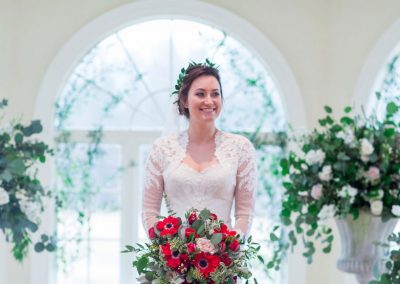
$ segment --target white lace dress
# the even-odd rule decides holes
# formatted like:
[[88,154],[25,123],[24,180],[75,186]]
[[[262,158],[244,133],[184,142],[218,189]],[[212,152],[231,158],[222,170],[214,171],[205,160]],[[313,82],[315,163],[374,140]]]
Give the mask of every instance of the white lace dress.
[[160,214],[160,209],[163,193],[165,192],[170,207],[178,216],[183,217],[185,212],[192,207],[199,209],[207,208],[218,215],[228,225],[232,227],[231,216],[232,206],[235,202],[235,223],[234,228],[245,234],[249,231],[252,221],[254,205],[254,195],[257,181],[255,149],[249,140],[242,136],[219,131],[215,134],[215,157],[218,162],[199,172],[182,162],[186,155],[186,150],[188,143],[188,132],[184,131],[177,135],[172,135],[159,138],[153,143],[146,166],[145,177],[145,186],[143,196],[143,203],[142,220],[146,231],[159,219],[155,218]]

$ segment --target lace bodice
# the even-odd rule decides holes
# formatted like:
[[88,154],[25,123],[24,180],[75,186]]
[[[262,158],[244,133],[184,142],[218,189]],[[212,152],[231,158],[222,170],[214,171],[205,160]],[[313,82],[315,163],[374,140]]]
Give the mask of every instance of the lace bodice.
[[239,230],[245,234],[249,231],[253,217],[254,199],[257,178],[255,150],[250,141],[242,136],[219,131],[215,134],[215,157],[218,163],[212,165],[199,172],[183,162],[188,144],[188,133],[185,131],[177,135],[164,136],[156,140],[153,145],[146,165],[142,214],[143,224],[146,230],[155,223],[160,212],[161,201],[164,193],[167,197],[167,205],[179,216],[183,217],[185,212],[192,207],[199,209],[207,208],[214,212],[229,225],[231,225],[231,211],[233,203],[235,204],[235,229]]

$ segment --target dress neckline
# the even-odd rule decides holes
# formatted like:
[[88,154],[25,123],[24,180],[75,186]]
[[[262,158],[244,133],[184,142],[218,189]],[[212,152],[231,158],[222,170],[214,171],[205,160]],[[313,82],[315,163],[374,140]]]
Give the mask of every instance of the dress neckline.
[[195,169],[188,164],[184,162],[185,157],[186,159],[187,154],[187,150],[189,143],[189,137],[188,130],[183,131],[179,136],[178,141],[179,139],[179,144],[181,145],[183,153],[182,158],[180,162],[182,164],[187,168],[195,173],[199,174],[203,174],[204,173],[210,169],[220,164],[219,151],[220,145],[222,141],[222,136],[223,132],[218,129],[217,128],[214,137],[214,141],[215,147],[213,155],[217,161],[215,163],[211,164],[208,166],[199,171]]

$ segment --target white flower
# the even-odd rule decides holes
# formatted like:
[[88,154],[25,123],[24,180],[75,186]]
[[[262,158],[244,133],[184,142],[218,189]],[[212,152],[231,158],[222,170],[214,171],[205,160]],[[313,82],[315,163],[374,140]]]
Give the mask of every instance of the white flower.
[[307,170],[308,168],[307,164],[302,163],[301,166],[301,167],[303,170]]
[[166,276],[168,280],[169,283],[174,284],[179,284],[184,282],[184,279],[181,278],[179,274],[175,271],[167,271]]
[[379,179],[380,177],[380,172],[379,168],[372,166],[371,166],[365,174],[366,178],[372,182],[373,182]]
[[372,154],[374,152],[374,148],[372,144],[367,140],[369,139],[364,138],[362,139],[361,140],[361,148],[360,150],[361,158],[363,161],[367,161],[369,157],[368,156]]
[[332,178],[332,169],[330,165],[326,166],[324,166],[322,170],[318,175],[320,179],[320,180],[325,181],[330,181]]
[[398,205],[393,205],[391,210],[392,214],[398,217],[400,217],[400,206]]
[[28,199],[26,194],[27,194],[26,190],[22,189],[18,190],[15,194],[15,197],[19,200],[26,200]]
[[323,188],[321,184],[317,184],[313,186],[311,192],[311,197],[317,200],[321,198],[323,194]]
[[292,174],[300,174],[301,172],[292,165],[291,165],[289,169],[289,173]]
[[34,202],[27,199],[21,199],[23,200],[19,200],[19,203],[21,211],[24,213],[29,220],[37,224],[40,222],[40,215],[42,210],[39,204]]
[[139,282],[139,283],[146,284],[150,284],[150,282],[146,279],[145,275],[142,275],[136,278]]
[[310,150],[306,155],[305,159],[307,163],[307,164],[311,165],[316,164],[322,164],[325,158],[325,154],[322,150],[318,149],[319,150]]
[[350,203],[353,203],[356,195],[358,194],[358,190],[355,188],[349,185],[344,185],[341,190],[338,194],[340,197],[345,198],[350,197]]
[[383,202],[380,200],[375,200],[371,202],[370,201],[370,205],[371,213],[374,215],[381,215],[383,208]]
[[212,254],[216,252],[217,250],[217,249],[213,243],[209,240],[205,238],[199,238],[197,239],[196,240],[196,244],[199,249],[203,252],[210,253]]
[[4,205],[10,202],[8,201],[10,200],[8,192],[2,187],[0,187],[0,206]]
[[344,143],[348,145],[354,144],[353,143],[355,139],[354,133],[352,129],[350,128],[346,128],[346,129],[337,133],[337,137],[343,139]]
[[335,216],[336,212],[336,209],[334,205],[324,205],[318,215],[318,218],[321,220],[326,220]]

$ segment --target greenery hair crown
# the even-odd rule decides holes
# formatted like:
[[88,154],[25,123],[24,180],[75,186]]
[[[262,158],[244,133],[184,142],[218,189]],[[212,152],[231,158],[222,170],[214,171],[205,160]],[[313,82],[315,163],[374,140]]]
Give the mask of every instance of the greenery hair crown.
[[191,61],[186,69],[183,67],[181,70],[176,83],[175,86],[175,91],[173,91],[171,95],[179,94],[183,81],[184,77],[187,75],[187,71],[193,67],[201,66],[206,67],[216,68],[215,66],[216,64],[211,62],[208,58],[207,58],[204,63],[197,63],[193,61]]

